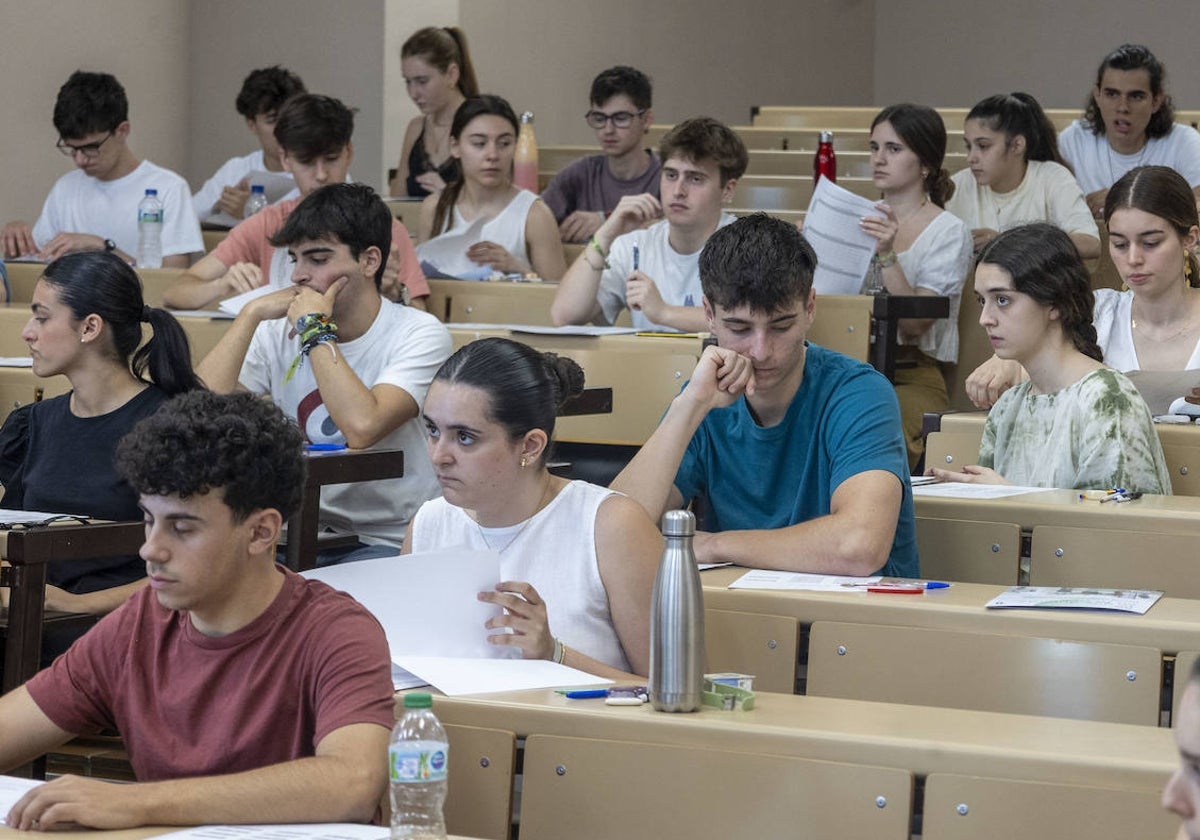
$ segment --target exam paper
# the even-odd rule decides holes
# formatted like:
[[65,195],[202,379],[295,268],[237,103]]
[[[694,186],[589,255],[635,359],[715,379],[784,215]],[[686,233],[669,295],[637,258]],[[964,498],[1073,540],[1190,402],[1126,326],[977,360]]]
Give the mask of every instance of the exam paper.
[[544,335],[565,335],[598,336],[637,334],[637,329],[630,327],[583,325],[569,325],[556,327],[527,325],[514,325],[506,325],[511,332]]
[[525,660],[471,659],[406,655],[398,655],[393,657],[397,665],[422,678],[448,696],[570,686],[609,685],[614,681],[546,660]]
[[[87,521],[87,516],[80,514],[70,514],[59,512],[50,512],[0,509],[0,523],[11,524],[23,523],[21,524],[37,523],[58,516],[76,517]],[[82,523],[66,523],[70,524],[84,524]]]
[[0,367],[28,368],[32,367],[32,358],[29,356],[22,356],[20,357],[0,357]]
[[1019,586],[1010,588],[986,604],[986,608],[1021,608],[1101,610],[1145,614],[1163,595],[1163,591],[1123,589],[1112,589],[1077,587],[1042,587]]
[[880,576],[838,576],[770,570],[755,569],[749,571],[741,577],[729,584],[727,588],[736,589],[789,590],[824,591],[842,592],[853,591],[852,587],[880,582]]
[[857,294],[861,291],[869,264],[875,251],[876,240],[861,229],[859,219],[869,215],[882,215],[871,200],[857,195],[839,186],[822,176],[815,187],[805,218],[803,233],[815,250],[819,260],[812,285],[818,294]]
[[424,270],[427,266],[433,271],[425,270],[426,276],[439,276],[464,279],[486,279],[494,272],[490,266],[481,266],[467,257],[466,252],[473,245],[483,240],[482,229],[487,220],[479,217],[461,230],[444,233],[417,246],[416,252]]
[[218,305],[220,311],[229,315],[235,316],[240,313],[241,309],[251,301],[279,290],[268,283],[249,291],[222,301]]
[[218,310],[184,310],[170,309],[168,310],[174,317],[192,317],[214,319],[229,320],[236,317],[236,313]]
[[915,496],[927,496],[972,499],[991,499],[1040,492],[1048,492],[1054,488],[1029,487],[1009,485],[996,485],[955,482],[945,482],[941,483],[913,486],[912,491]]
[[3,818],[26,792],[39,785],[45,781],[0,775],[0,824],[4,824]]
[[358,824],[328,823],[308,824],[219,825],[194,827],[158,836],[158,840],[237,840],[387,840],[390,836],[390,829],[386,827]]

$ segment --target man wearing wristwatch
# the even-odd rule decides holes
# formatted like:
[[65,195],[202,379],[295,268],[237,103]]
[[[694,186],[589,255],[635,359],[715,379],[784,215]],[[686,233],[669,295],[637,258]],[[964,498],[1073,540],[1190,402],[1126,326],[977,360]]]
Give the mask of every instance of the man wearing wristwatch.
[[622,309],[629,307],[633,326],[640,330],[694,332],[706,331],[698,266],[699,254],[713,232],[735,220],[721,209],[732,198],[736,183],[748,165],[747,149],[734,131],[711,117],[697,117],[676,125],[661,141],[659,153],[663,162],[660,183],[661,200],[647,193],[623,197],[563,277],[550,309],[554,325],[595,323],[612,324]]
[[197,372],[213,392],[243,390],[268,396],[298,423],[310,443],[362,449],[401,449],[405,453],[403,478],[327,486],[321,491],[320,527],[357,533],[360,543],[346,551],[319,553],[318,566],[398,553],[409,521],[422,502],[441,494],[426,446],[420,410],[433,376],[452,351],[449,332],[433,315],[383,298],[380,288],[390,250],[393,219],[385,203],[366,185],[338,183],[321,187],[302,200],[270,240],[272,246],[286,249],[294,264],[289,287],[252,300],[240,312],[218,344],[198,366]]
[[162,267],[186,268],[190,254],[204,251],[200,227],[190,200],[190,189],[182,176],[137,157],[129,147],[128,103],[123,86],[110,74],[76,71],[60,89],[52,118],[60,137],[56,148],[72,159],[77,168],[58,179],[45,201],[41,214],[32,229],[26,221],[10,221],[0,232],[0,243],[6,258],[35,256],[48,262],[69,252],[110,250],[132,265],[138,242],[138,205],[148,189],[156,189],[163,206]]

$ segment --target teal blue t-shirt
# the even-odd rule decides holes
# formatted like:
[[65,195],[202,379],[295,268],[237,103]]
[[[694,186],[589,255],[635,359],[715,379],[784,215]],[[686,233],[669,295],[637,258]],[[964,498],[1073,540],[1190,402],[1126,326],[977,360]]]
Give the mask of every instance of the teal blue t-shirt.
[[912,495],[898,404],[892,384],[872,367],[830,350],[808,343],[802,383],[782,422],[766,429],[754,422],[744,397],[726,408],[709,411],[688,446],[673,483],[686,500],[701,495],[709,497],[709,529],[715,531],[781,528],[829,514],[832,494],[844,480],[871,469],[892,472],[901,484],[903,496],[891,553],[880,574],[916,578],[919,574]]

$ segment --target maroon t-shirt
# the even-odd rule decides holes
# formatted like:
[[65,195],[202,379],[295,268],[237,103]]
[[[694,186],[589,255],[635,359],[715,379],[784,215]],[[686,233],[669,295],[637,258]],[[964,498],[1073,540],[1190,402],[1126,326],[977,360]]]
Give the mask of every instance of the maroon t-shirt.
[[41,710],[60,728],[79,735],[115,727],[121,734],[139,782],[238,772],[314,755],[317,744],[330,732],[353,723],[374,723],[390,729],[394,721],[390,657],[384,633],[374,617],[347,595],[279,567],[285,578],[283,588],[267,610],[247,626],[227,636],[211,638],[196,631],[187,613],[162,608],[152,590],[146,587],[105,618],[46,669],[27,682],[28,691]]

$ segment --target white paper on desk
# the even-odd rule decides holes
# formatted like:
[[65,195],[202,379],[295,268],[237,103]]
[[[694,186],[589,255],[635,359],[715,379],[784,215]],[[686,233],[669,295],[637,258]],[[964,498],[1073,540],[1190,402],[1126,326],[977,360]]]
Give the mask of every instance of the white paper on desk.
[[729,584],[728,589],[792,590],[844,592],[851,591],[845,584],[859,586],[878,582],[881,578],[877,576],[860,577],[856,576],[838,576],[770,570],[753,569]]
[[227,320],[234,319],[237,313],[219,310],[182,310],[170,309],[168,310],[174,317],[189,317]]
[[403,668],[423,678],[446,695],[472,694],[570,686],[607,685],[614,681],[546,660],[512,659],[508,660],[459,658],[401,655],[394,660]]
[[330,823],[308,824],[217,825],[194,827],[159,835],[159,840],[245,840],[385,840],[390,837],[390,829],[386,827],[358,824]]
[[511,332],[542,335],[599,336],[636,334],[637,330],[631,327],[582,325],[570,325],[557,327],[513,324],[515,325],[505,325]]
[[488,551],[472,551],[460,549],[379,558],[307,571],[303,574],[351,595],[379,620],[387,637],[392,658],[399,663],[401,654],[442,657],[500,658],[520,655],[518,648],[488,644],[485,621],[502,613],[499,607],[478,601],[478,592],[492,590],[500,581],[499,554]]
[[813,286],[818,294],[857,294],[861,291],[869,264],[875,251],[876,240],[861,229],[860,220],[866,215],[882,215],[874,206],[874,202],[842,188],[822,176],[815,187],[805,218],[803,233],[815,250],[818,260]]
[[235,316],[240,313],[243,307],[255,299],[279,290],[269,284],[264,285],[222,301],[218,305],[220,311]]
[[87,520],[89,518],[81,514],[70,514],[58,512],[49,512],[18,510],[0,509],[0,523],[10,524],[25,523],[37,523],[53,517],[64,516]]
[[22,796],[31,789],[44,783],[43,779],[39,780],[20,778],[10,776],[0,775],[0,825],[4,824],[3,819]]
[[0,367],[21,368],[30,368],[32,365],[32,358],[28,356],[20,357],[0,357]]
[[[285,172],[272,172],[265,170],[257,170],[249,173],[244,177],[249,186],[260,185],[264,187],[264,192],[268,203],[273,204],[279,201],[296,188],[295,182],[292,176]],[[210,224],[227,226],[231,228],[241,223],[242,219],[236,218],[222,211],[200,219]]]
[[[444,276],[454,278],[465,278],[480,279],[481,266],[468,258],[465,252],[473,245],[483,240],[482,229],[487,219],[478,218],[462,229],[444,233],[417,246],[416,251],[423,268],[427,265],[431,267],[435,273],[426,272],[426,276]],[[492,274],[492,268],[487,268],[486,276]]]
[[985,607],[996,608],[1076,609],[1114,611],[1144,614],[1164,595],[1162,591],[1146,590],[1075,587],[1052,587],[1015,586],[1008,589],[987,603]]
[[1045,488],[1008,485],[997,485],[954,482],[943,482],[912,487],[913,496],[926,496],[971,499],[992,499],[1039,492],[1048,492],[1055,488]]

